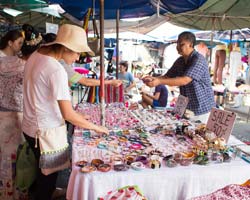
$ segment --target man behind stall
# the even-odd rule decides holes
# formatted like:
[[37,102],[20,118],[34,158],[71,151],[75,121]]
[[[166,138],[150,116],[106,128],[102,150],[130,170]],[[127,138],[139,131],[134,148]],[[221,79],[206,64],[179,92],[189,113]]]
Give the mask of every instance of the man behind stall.
[[210,112],[213,106],[215,107],[214,97],[209,74],[208,65],[204,57],[196,51],[195,51],[194,47],[196,40],[195,35],[190,32],[183,32],[178,36],[177,45],[177,51],[181,56],[175,61],[173,65],[165,75],[160,77],[152,77],[148,76],[143,79],[146,84],[151,87],[154,87],[161,84],[172,86],[180,86],[180,94],[189,98],[189,102],[187,108],[194,112],[193,120],[199,120],[206,123]]

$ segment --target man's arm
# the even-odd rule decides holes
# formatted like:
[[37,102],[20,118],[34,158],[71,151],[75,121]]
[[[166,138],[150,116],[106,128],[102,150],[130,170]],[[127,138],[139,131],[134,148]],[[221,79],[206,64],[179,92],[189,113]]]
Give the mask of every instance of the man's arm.
[[164,85],[175,86],[183,86],[189,84],[192,80],[192,78],[188,76],[184,76],[180,77],[171,78],[165,77],[160,77],[160,83]]
[[181,86],[186,85],[192,81],[192,78],[191,78],[187,76],[177,77],[173,78],[169,78],[165,76],[160,76],[162,77],[145,77],[143,80],[146,85],[150,87],[154,87],[161,84],[163,85],[176,86]]

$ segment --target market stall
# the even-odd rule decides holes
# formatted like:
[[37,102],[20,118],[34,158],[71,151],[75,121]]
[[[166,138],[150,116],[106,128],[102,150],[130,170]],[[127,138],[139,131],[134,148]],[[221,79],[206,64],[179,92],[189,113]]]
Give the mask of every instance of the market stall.
[[[110,135],[101,137],[95,133],[75,127],[72,150],[72,171],[68,185],[67,196],[68,199],[83,199],[85,200],[103,198],[109,191],[126,186],[137,185],[141,190],[147,199],[153,200],[182,199],[186,199],[197,196],[208,194],[218,189],[230,184],[239,184],[243,182],[248,178],[250,166],[247,159],[243,160],[237,148],[244,144],[231,136],[227,146],[223,139],[215,137],[210,131],[207,135],[204,131],[204,125],[179,118],[167,111],[147,110],[129,110],[119,103],[113,103],[106,106],[106,125],[110,130]],[[100,118],[99,120],[100,109],[97,105],[89,104],[79,104],[77,110],[83,113],[92,113],[91,121],[100,124]]]

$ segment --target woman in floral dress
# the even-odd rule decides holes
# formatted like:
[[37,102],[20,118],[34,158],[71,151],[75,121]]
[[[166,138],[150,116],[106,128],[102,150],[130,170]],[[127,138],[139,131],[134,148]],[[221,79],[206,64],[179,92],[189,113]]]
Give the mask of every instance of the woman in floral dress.
[[12,30],[14,31],[9,31],[6,35],[1,38],[0,45],[0,199],[8,200],[19,199],[23,199],[27,198],[27,194],[20,192],[16,189],[14,181],[15,179],[15,175],[16,153],[18,145],[23,142],[22,135],[21,127],[23,104],[23,85],[24,61],[17,56],[17,55],[21,48],[24,40],[22,33],[16,30]]

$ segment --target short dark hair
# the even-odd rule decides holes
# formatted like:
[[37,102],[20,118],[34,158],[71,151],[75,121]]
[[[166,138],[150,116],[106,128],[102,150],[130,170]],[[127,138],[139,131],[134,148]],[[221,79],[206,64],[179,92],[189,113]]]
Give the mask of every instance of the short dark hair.
[[121,61],[119,64],[119,65],[123,65],[126,69],[127,72],[128,68],[128,62],[126,61]]
[[192,32],[187,31],[183,32],[180,34],[179,33],[178,40],[181,39],[183,39],[189,41],[191,44],[192,42],[192,47],[194,47],[196,43],[196,37],[195,36]]

